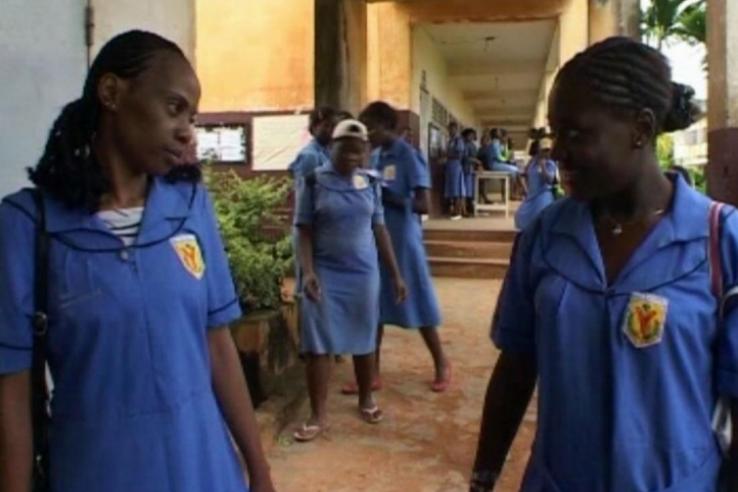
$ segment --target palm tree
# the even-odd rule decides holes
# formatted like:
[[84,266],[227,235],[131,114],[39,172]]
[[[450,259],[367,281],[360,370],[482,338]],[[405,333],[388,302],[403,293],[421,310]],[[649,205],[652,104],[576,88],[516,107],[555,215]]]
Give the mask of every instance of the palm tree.
[[650,4],[643,14],[643,29],[646,40],[650,43],[655,45],[657,49],[661,50],[665,41],[671,38],[678,37],[695,43],[700,42],[705,42],[705,0],[652,0]]
[[676,35],[685,41],[691,44],[706,44],[706,0],[699,0],[701,1],[687,7],[680,16],[675,31]]

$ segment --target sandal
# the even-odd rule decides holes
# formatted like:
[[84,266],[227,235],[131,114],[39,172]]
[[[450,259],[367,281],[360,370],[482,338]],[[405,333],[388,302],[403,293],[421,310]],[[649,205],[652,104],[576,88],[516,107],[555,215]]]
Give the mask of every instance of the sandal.
[[431,389],[433,392],[440,393],[444,392],[448,389],[451,384],[452,376],[452,368],[450,362],[446,362],[446,367],[443,378],[439,380],[434,381],[431,385]]
[[324,430],[322,426],[314,424],[309,424],[306,422],[302,424],[301,428],[294,432],[293,437],[296,442],[305,443],[310,442],[314,440],[321,435]]
[[[350,381],[352,382],[348,382],[342,387],[341,392],[344,395],[358,395],[359,393],[358,384],[354,381]],[[372,383],[371,390],[375,392],[379,391],[383,388],[383,384],[381,378],[375,378]]]
[[376,404],[369,408],[359,408],[360,414],[363,420],[368,423],[373,425],[380,423],[384,419],[384,415],[381,409]]

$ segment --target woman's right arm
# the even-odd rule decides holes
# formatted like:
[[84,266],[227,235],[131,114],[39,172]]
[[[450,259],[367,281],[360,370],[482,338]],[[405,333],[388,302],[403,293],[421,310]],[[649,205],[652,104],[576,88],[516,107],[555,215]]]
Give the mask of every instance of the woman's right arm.
[[501,472],[513,441],[528,406],[534,390],[537,376],[535,358],[530,354],[521,355],[502,351],[498,360],[487,390],[476,457],[470,491],[475,492],[485,492],[493,490],[495,483]]
[[31,479],[33,446],[31,409],[30,405],[31,397],[30,371],[27,370],[19,373],[0,375],[0,489],[4,492],[27,492],[31,490]]

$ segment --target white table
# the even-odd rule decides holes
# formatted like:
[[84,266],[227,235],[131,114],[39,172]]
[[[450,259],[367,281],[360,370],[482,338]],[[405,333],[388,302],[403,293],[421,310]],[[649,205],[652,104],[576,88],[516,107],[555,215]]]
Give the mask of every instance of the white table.
[[[504,211],[506,220],[510,215],[510,201],[511,179],[510,173],[489,171],[476,172],[475,183],[475,195],[473,213],[476,217],[478,211]],[[494,203],[488,204],[479,202],[483,198],[480,194],[480,183],[483,181],[501,182],[502,186],[502,203]]]

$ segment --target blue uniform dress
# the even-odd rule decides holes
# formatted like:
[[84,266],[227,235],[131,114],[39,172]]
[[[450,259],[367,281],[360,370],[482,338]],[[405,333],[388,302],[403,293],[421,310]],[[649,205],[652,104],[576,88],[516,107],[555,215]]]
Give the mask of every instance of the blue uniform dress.
[[476,159],[478,152],[478,148],[476,144],[472,142],[467,142],[466,144],[463,162],[463,166],[465,195],[468,198],[473,198],[475,189],[475,178],[476,174],[473,159]]
[[[724,323],[718,323],[718,299],[712,294],[708,258],[709,200],[678,179],[672,208],[633,255],[614,283],[608,286],[589,208],[568,198],[548,207],[520,237],[498,306],[493,327],[493,338],[501,350],[536,355],[539,375],[538,428],[522,491],[532,492],[715,492],[721,454],[710,424],[718,395],[738,398],[738,310],[729,312]],[[721,237],[725,283],[729,289],[738,285],[738,216],[732,209],[724,211]]]
[[366,355],[375,351],[379,309],[379,292],[380,284],[377,247],[372,226],[384,223],[380,184],[361,170],[348,177],[341,176],[329,166],[318,169],[315,174],[298,182],[298,197],[295,226],[311,226],[313,237],[313,254],[314,268],[321,286],[322,300],[315,303],[303,295],[300,310],[302,338],[300,347],[304,353],[327,355],[332,354]]
[[[555,199],[553,192],[553,181],[548,181],[541,171],[538,159],[533,159],[527,166],[527,173],[528,194],[515,215],[515,221],[516,227],[520,230],[527,228],[543,210],[553,203]],[[547,174],[553,178],[556,175],[557,169],[556,163],[548,159],[544,164]]]
[[415,188],[430,188],[430,180],[427,167],[418,160],[412,148],[399,138],[388,148],[375,150],[372,155],[372,165],[382,175],[383,185],[393,194],[404,199],[404,206],[387,205],[384,212],[385,220],[399,267],[409,290],[407,301],[397,305],[390,273],[386,267],[381,266],[382,282],[380,301],[381,310],[380,318],[382,324],[390,324],[406,328],[434,327],[440,325],[441,321],[440,311],[429,269],[422,234],[421,222],[412,209],[412,201]]
[[[52,199],[46,198],[47,229],[50,236],[48,361],[54,382],[50,436],[51,489],[63,492],[173,492],[246,491],[244,477],[212,388],[207,335],[209,330],[221,327],[242,315],[207,191],[197,184],[170,184],[155,178],[150,189],[138,237],[134,245],[127,249],[96,215],[66,207]],[[26,370],[32,366],[32,331],[35,224],[38,214],[30,192],[24,191],[6,198],[0,206],[0,373],[8,374]]]
[[502,151],[502,142],[498,139],[493,139],[490,145],[486,147],[487,156],[485,160],[487,170],[497,172],[506,172],[515,175],[519,174],[520,171],[517,166],[511,164],[505,161]]
[[294,178],[300,178],[308,175],[320,167],[330,164],[330,151],[328,147],[324,147],[314,138],[299,152],[295,160],[289,165],[288,169]]
[[466,144],[461,136],[456,136],[448,142],[447,153],[447,160],[445,168],[445,197],[448,199],[462,198],[466,196],[466,190],[462,162],[464,158],[466,150]]

